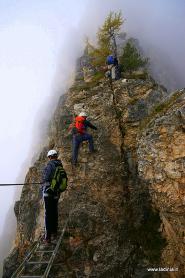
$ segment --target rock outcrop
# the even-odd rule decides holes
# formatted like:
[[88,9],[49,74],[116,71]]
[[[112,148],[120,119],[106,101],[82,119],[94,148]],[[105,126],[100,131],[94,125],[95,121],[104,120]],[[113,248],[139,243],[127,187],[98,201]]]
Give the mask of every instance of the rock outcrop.
[[[104,79],[94,82],[89,79],[87,84],[81,79],[82,71],[79,67],[78,77],[73,86],[67,93],[60,98],[57,109],[51,122],[48,134],[48,144],[44,146],[39,158],[29,170],[25,182],[36,182],[40,180],[42,170],[46,162],[47,149],[56,148],[59,153],[69,177],[69,188],[61,197],[59,205],[59,224],[61,229],[70,214],[68,232],[51,271],[50,277],[157,277],[184,277],[185,269],[185,217],[183,213],[185,207],[184,170],[185,148],[184,109],[185,89],[169,95],[164,89],[151,80],[130,80],[126,84],[120,80],[113,83],[113,87]],[[43,228],[43,206],[39,186],[24,186],[20,201],[16,203],[15,208],[17,219],[17,233],[14,250],[6,260],[4,266],[4,278],[8,278],[23,258],[28,248],[39,236]],[[75,170],[71,166],[71,138],[66,131],[75,111],[82,108],[87,111],[91,120],[97,127],[99,131],[92,131],[97,152],[89,155],[87,145],[83,143],[79,155],[79,162]],[[160,276],[159,272],[150,272],[146,269],[153,267],[174,267],[174,271],[163,272]]]

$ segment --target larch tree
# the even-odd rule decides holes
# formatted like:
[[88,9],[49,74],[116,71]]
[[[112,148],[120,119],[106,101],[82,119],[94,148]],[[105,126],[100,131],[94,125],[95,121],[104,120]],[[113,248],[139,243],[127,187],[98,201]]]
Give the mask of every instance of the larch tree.
[[110,12],[106,19],[105,20],[104,24],[99,29],[97,35],[97,47],[91,47],[90,55],[94,58],[94,65],[97,66],[101,66],[105,64],[106,57],[111,54],[113,54],[116,58],[117,56],[117,44],[116,40],[121,31],[121,27],[123,24],[125,20],[123,19],[121,11],[117,13],[115,12]]

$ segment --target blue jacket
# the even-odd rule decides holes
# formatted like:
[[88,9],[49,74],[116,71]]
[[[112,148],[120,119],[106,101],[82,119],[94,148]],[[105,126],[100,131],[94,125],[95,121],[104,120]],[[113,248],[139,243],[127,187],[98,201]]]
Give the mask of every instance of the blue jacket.
[[42,184],[43,182],[42,188],[43,196],[46,197],[50,196],[49,192],[47,192],[47,190],[50,186],[51,181],[53,177],[55,170],[57,166],[62,165],[62,164],[61,160],[55,159],[57,160],[50,160],[47,164],[43,171],[42,180]]

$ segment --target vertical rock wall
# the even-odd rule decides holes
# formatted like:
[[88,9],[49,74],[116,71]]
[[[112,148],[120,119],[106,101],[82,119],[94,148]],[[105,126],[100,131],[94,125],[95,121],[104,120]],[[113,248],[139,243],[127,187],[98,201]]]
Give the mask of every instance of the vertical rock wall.
[[[160,86],[149,80],[131,80],[125,84],[120,80],[115,82],[112,89],[106,80],[102,80],[95,84],[89,81],[87,84],[79,78],[67,94],[61,97],[48,131],[48,143],[43,149],[39,158],[30,169],[26,178],[26,182],[37,182],[40,178],[42,170],[46,162],[46,154],[48,149],[55,148],[60,152],[60,157],[69,176],[69,188],[61,197],[59,205],[59,227],[63,227],[64,223],[70,214],[68,234],[58,254],[55,265],[51,271],[50,277],[161,277],[147,271],[148,266],[179,267],[179,273],[163,273],[163,277],[183,277],[184,269],[184,227],[183,150],[184,131],[182,123],[184,99],[184,92],[179,92],[170,97]],[[18,224],[14,250],[6,260],[4,267],[4,278],[9,276],[23,257],[28,248],[39,236],[43,228],[43,205],[40,195],[39,186],[24,186],[20,201],[16,203],[15,208]],[[97,153],[89,154],[87,144],[82,144],[79,155],[79,162],[75,170],[71,166],[71,138],[67,131],[70,122],[76,109],[84,108],[89,113],[89,118],[97,127],[99,131],[90,131],[93,135]]]
[[[185,176],[184,172],[185,166],[184,162],[185,156],[185,134],[183,126],[183,108],[185,103],[184,98],[184,91],[180,92],[177,92],[168,103],[162,107],[158,116],[153,119],[147,127],[147,128],[142,131],[138,146],[139,175],[148,181],[148,186],[152,201],[155,206],[160,212],[160,217],[162,221],[161,229],[168,243],[167,247],[163,250],[162,258],[166,265],[178,268],[180,273],[185,273],[184,265],[185,245],[185,220],[184,216],[185,208]],[[172,275],[172,277],[180,277],[178,276]]]

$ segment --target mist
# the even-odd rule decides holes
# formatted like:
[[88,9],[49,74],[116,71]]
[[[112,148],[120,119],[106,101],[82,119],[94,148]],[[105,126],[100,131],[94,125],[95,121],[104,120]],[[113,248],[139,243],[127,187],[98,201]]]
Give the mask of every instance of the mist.
[[[79,0],[78,10],[69,12],[66,16],[66,11],[76,1],[71,1],[71,3],[60,3],[57,1],[31,1],[31,3],[20,1],[9,1],[5,4],[0,3],[0,88],[1,100],[0,119],[1,133],[0,140],[1,162],[0,183],[23,183],[25,175],[31,163],[32,159],[42,146],[47,128],[47,124],[55,110],[58,98],[60,94],[64,93],[73,81],[76,58],[81,54],[82,42],[76,34],[79,16],[84,9]],[[16,199],[20,199],[21,186],[13,187],[5,187],[0,187],[0,277],[2,270],[2,259],[7,256],[13,244],[12,241],[15,237],[16,223],[13,208]]]
[[[31,165],[32,159],[39,151],[43,144],[47,129],[48,122],[55,110],[59,96],[64,93],[73,82],[76,58],[83,53],[84,39],[86,35],[95,43],[96,31],[101,25],[109,12],[121,10],[125,19],[123,29],[127,34],[127,38],[132,37],[139,39],[139,43],[150,60],[151,71],[158,80],[170,90],[185,87],[185,58],[184,54],[185,44],[185,19],[184,15],[185,9],[185,4],[183,0],[174,1],[170,0],[100,0],[71,0],[51,1],[47,0],[19,1],[8,0],[0,5],[0,89],[1,99],[0,120],[1,134],[0,139],[1,163],[0,183],[22,183],[26,172]],[[7,187],[0,187],[0,260],[9,252],[15,232],[16,224],[13,211],[14,200],[19,197],[21,188]],[[11,229],[12,235],[6,240],[5,235],[7,229]],[[7,248],[1,247],[1,241],[7,241]],[[10,221],[10,225],[5,222],[7,213]]]
[[185,58],[184,54],[185,44],[185,16],[184,18],[185,11],[185,0],[149,0],[151,1],[143,0],[138,1],[136,0],[100,0],[102,1],[94,0],[89,2],[88,11],[82,19],[81,26],[84,26],[83,30],[86,34],[90,34],[89,37],[93,42],[97,31],[97,26],[101,26],[105,18],[110,11],[117,11],[121,10],[125,21],[123,27],[123,31],[127,33],[127,38],[133,37],[138,39],[141,47],[144,51],[145,55],[150,58],[150,68],[154,78],[156,78],[158,82],[166,86],[170,90],[176,90],[174,89],[185,87]]

